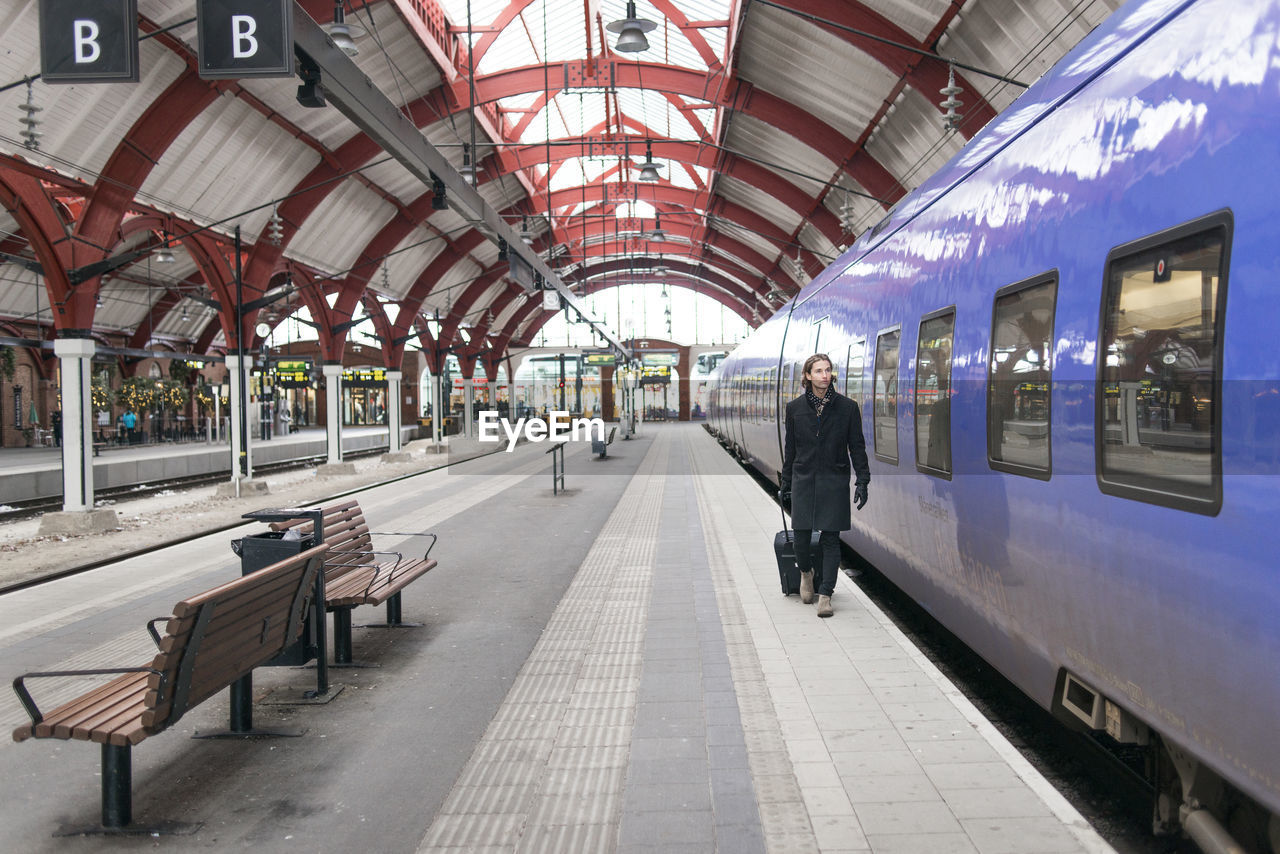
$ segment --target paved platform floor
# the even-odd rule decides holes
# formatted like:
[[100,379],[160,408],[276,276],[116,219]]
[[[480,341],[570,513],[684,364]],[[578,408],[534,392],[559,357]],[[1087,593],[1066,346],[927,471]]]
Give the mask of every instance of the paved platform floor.
[[[527,446],[370,490],[358,496],[377,530],[436,530],[440,566],[405,592],[404,616],[426,623],[418,629],[355,631],[355,657],[373,666],[329,672],[344,689],[329,705],[287,705],[315,680],[308,668],[269,668],[255,672],[256,720],[306,729],[301,739],[191,741],[191,731],[226,725],[225,694],[193,710],[173,730],[144,741],[134,752],[134,812],[138,824],[167,819],[201,824],[192,835],[164,838],[52,838],[60,828],[94,824],[98,811],[98,750],[82,743],[45,741],[0,746],[0,824],[7,849],[24,851],[177,850],[528,852],[1065,852],[1110,850],[1085,822],[859,592],[842,577],[831,620],[779,591],[771,541],[779,523],[777,508],[698,425],[648,425],[635,441],[615,442],[604,461],[573,445],[567,455],[566,491],[554,496],[544,446]],[[227,542],[234,533],[203,539],[54,583],[0,597],[0,656],[8,678],[27,670],[139,664],[149,657],[144,620],[238,571]],[[11,696],[0,697],[0,723],[16,726],[23,714]],[[47,704],[79,691],[76,684],[51,684],[38,696]]]

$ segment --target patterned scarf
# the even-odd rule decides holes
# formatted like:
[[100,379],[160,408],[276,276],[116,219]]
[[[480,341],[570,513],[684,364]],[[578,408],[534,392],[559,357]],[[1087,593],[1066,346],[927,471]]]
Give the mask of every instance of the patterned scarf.
[[829,385],[823,397],[819,398],[813,392],[811,387],[806,388],[805,395],[810,405],[814,407],[818,418],[820,419],[822,415],[824,407],[834,398],[833,385]]

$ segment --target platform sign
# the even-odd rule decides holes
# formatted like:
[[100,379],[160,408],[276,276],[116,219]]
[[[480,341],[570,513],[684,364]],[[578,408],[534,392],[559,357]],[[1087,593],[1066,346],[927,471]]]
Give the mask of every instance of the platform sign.
[[664,385],[670,383],[670,367],[664,366],[655,366],[642,368],[642,374],[640,378],[640,385]]
[[111,82],[137,82],[139,78],[139,56],[136,0],[96,0],[40,0],[38,7],[41,63],[41,79],[48,84]]
[[269,77],[291,77],[294,72],[294,56],[292,30],[292,0],[197,0],[197,36],[199,76],[204,79],[223,79]]
[[372,388],[381,387],[386,384],[386,370],[381,368],[370,368],[368,369],[348,369],[343,372],[342,382],[345,387],[359,387]]
[[306,388],[311,386],[311,362],[307,360],[280,360],[275,363],[274,370],[277,384],[283,388]]
[[664,366],[669,367],[678,365],[679,361],[679,354],[672,352],[647,352],[642,355],[642,365],[646,367],[651,367]]
[[587,353],[584,360],[586,365],[601,366],[614,366],[616,363],[616,355],[612,353]]

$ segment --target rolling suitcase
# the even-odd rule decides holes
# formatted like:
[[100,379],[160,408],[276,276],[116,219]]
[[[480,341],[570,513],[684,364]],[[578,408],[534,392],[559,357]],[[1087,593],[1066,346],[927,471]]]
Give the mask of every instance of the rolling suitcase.
[[[782,591],[784,595],[798,594],[800,590],[800,574],[795,557],[794,531],[784,526],[784,530],[777,532],[774,541],[774,547],[779,569]],[[811,554],[816,554],[820,532],[814,530],[811,540]]]

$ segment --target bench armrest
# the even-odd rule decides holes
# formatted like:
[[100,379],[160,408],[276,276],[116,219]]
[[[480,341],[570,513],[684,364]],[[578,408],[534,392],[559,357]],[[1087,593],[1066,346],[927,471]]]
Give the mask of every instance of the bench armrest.
[[412,533],[398,532],[372,532],[371,530],[370,535],[385,536],[424,537],[430,537],[433,541],[428,547],[424,555],[424,559],[428,558],[431,550],[438,540],[438,536],[434,533],[428,532],[416,532]]
[[39,672],[30,672],[17,677],[12,682],[13,689],[17,695],[19,701],[32,720],[32,724],[38,724],[43,720],[43,716],[25,685],[25,680],[29,678],[63,677],[76,676],[107,675],[117,675],[143,672],[162,675],[160,671],[150,667],[133,667],[131,668],[116,668]]
[[162,638],[155,628],[155,624],[162,622],[166,622],[172,619],[172,615],[150,619],[146,624],[146,628],[158,650],[161,646],[162,642]]
[[374,550],[367,554],[394,556],[396,559],[395,563],[388,568],[383,565],[375,565],[373,573],[368,584],[365,589],[365,596],[374,585],[383,569],[389,569],[388,582],[395,577],[396,571],[404,561],[404,557],[402,553],[389,551],[381,551]]

